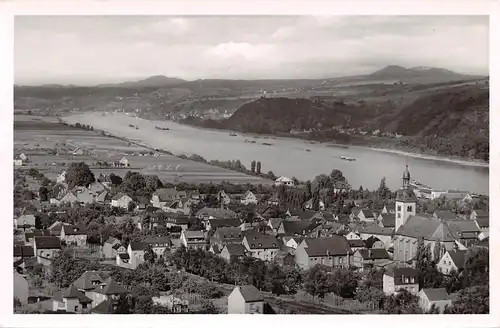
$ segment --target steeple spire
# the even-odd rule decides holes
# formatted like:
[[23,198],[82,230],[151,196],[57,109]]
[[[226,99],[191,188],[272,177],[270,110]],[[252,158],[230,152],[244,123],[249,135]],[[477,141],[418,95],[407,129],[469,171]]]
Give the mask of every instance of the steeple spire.
[[406,164],[406,169],[404,173],[403,174],[403,189],[408,189],[409,187],[410,177],[411,179],[410,173],[408,169],[408,164]]

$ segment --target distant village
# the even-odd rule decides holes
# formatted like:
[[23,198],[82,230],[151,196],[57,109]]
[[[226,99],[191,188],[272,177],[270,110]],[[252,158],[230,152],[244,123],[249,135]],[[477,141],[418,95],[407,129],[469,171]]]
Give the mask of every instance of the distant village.
[[[22,168],[30,158],[23,153],[14,159],[14,305],[16,313],[89,313],[93,314],[146,313],[353,313],[488,313],[489,235],[489,197],[463,191],[435,190],[412,179],[409,168],[402,168],[401,187],[395,191],[388,190],[382,178],[380,189],[373,191],[352,189],[339,170],[304,183],[283,176],[276,179],[273,186],[220,184],[164,184],[156,177],[128,171],[124,176],[112,174],[95,176],[85,163],[72,163],[52,181],[36,170]],[[134,166],[124,157],[107,166],[125,168]],[[472,297],[487,300],[472,304]]]

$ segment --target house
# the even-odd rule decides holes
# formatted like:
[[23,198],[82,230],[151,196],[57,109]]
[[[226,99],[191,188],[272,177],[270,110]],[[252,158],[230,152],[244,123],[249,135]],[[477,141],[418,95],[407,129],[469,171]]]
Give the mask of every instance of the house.
[[395,215],[391,213],[381,213],[378,218],[378,223],[380,227],[385,228],[389,228],[394,229],[395,227]]
[[280,225],[277,231],[277,235],[286,236],[305,236],[309,234],[316,228],[321,224],[318,222],[307,220],[292,221],[288,220],[283,220]]
[[123,193],[118,193],[118,194],[112,197],[111,206],[113,207],[117,207],[121,208],[128,209],[129,205],[132,201],[132,198],[129,196]]
[[212,219],[232,219],[236,218],[236,213],[234,212],[235,211],[218,208],[212,208],[204,207],[204,208],[200,210],[196,213],[196,217],[201,220],[206,221]]
[[174,296],[174,295],[169,292],[169,295],[161,291],[159,296],[152,297],[153,304],[167,308],[171,313],[179,314],[180,313],[189,313],[189,300]]
[[103,204],[107,203],[111,198],[108,191],[103,191],[94,196],[96,197],[94,199],[94,200],[96,203]]
[[224,205],[229,205],[231,201],[230,197],[226,194],[224,190],[220,190],[222,191],[218,192],[217,197],[218,202],[219,202]]
[[280,218],[270,218],[269,217],[267,226],[272,230],[274,234],[277,234],[279,228],[284,219]]
[[375,217],[374,212],[368,209],[361,209],[357,215],[357,217],[360,221],[365,222],[373,222],[375,221]]
[[466,258],[467,250],[462,250],[455,249],[450,251],[446,251],[436,265],[437,269],[444,274],[450,274],[453,270],[459,273],[464,269]]
[[152,247],[153,252],[159,257],[165,256],[165,252],[169,250],[171,246],[171,238],[168,236],[159,236],[155,237],[148,237],[140,242]]
[[203,231],[187,231],[187,230],[181,232],[181,241],[182,245],[188,249],[198,249],[205,250],[207,246],[206,239],[205,235]]
[[335,220],[340,223],[345,225],[349,224],[351,220],[349,215],[344,214],[340,214],[335,217]]
[[79,291],[73,284],[63,292],[56,292],[53,297],[53,311],[60,311],[78,313],[87,312],[85,311],[90,310],[91,306],[92,300],[86,296],[83,292]]
[[389,270],[384,273],[383,280],[383,290],[386,295],[391,295],[396,294],[399,290],[404,289],[414,295],[417,295],[419,290],[419,274],[418,270],[412,268],[406,267],[397,267]]
[[[147,249],[148,245],[144,243],[138,242],[132,242],[128,245],[127,252],[128,258],[125,256],[120,257],[121,254],[117,254],[117,263],[121,264],[119,265],[128,264],[125,266],[131,269],[135,269],[140,264],[144,263],[144,257],[146,248]],[[124,262],[122,262],[122,259],[127,260]]]
[[169,213],[166,215],[165,222],[165,227],[168,228],[179,227],[181,231],[183,230],[187,230],[188,228],[189,219],[186,215],[180,214],[173,214]]
[[279,200],[277,196],[275,195],[273,195],[268,199],[267,204],[271,206],[278,206],[279,204]]
[[260,259],[264,261],[269,261],[273,259],[277,254],[279,249],[279,243],[275,236],[269,235],[265,235],[255,231],[248,231],[244,237],[242,243],[245,247],[247,251],[252,257]]
[[479,227],[475,221],[467,220],[456,220],[454,221],[448,221],[447,224],[450,231],[454,236],[457,241],[466,246],[469,246],[476,243],[479,239],[479,235],[481,231]]
[[445,221],[448,221],[457,220],[457,215],[449,211],[435,211],[433,215],[434,218],[437,219]]
[[102,247],[102,257],[107,259],[116,258],[117,254],[122,254],[127,253],[127,249],[122,245],[118,239],[110,236],[104,243]]
[[235,218],[231,219],[212,219],[205,221],[205,228],[207,231],[214,230],[224,227],[239,227],[242,222],[238,219]]
[[351,248],[351,253],[353,254],[358,250],[366,248],[366,244],[365,240],[361,239],[348,239],[348,243],[350,248]]
[[29,285],[28,282],[24,276],[20,274],[15,270],[13,272],[13,293],[14,299],[15,299],[19,300],[22,305],[28,304],[29,289]]
[[120,166],[125,167],[130,167],[129,161],[126,157],[122,157],[119,161]]
[[243,234],[240,228],[236,227],[222,227],[217,229],[213,235],[210,240],[211,244],[216,244],[222,249],[223,246],[229,244],[241,244],[243,239]]
[[218,255],[223,258],[228,262],[232,261],[231,260],[231,259],[236,258],[240,259],[246,256],[247,252],[246,247],[241,244],[226,244]]
[[27,232],[24,234],[25,240],[27,245],[31,245],[31,247],[34,243],[34,238],[37,236],[51,236],[51,235],[50,231],[46,230],[35,229],[31,231],[33,232]]
[[84,155],[84,151],[80,148],[78,147],[73,151],[73,155]]
[[201,200],[202,202],[203,197],[202,196],[198,190],[193,190],[188,193],[188,197],[193,203],[198,204]]
[[25,230],[34,229],[36,225],[36,219],[34,215],[32,214],[25,214],[18,217],[18,218],[14,220],[14,228],[16,229],[20,229]]
[[433,304],[439,311],[439,313],[443,313],[446,306],[451,307],[452,305],[452,295],[448,294],[445,288],[422,288],[418,294],[419,298],[419,305],[422,309],[425,312],[429,311]]
[[231,293],[228,297],[228,314],[264,314],[264,298],[256,287],[252,285],[244,285],[242,286],[237,286]]
[[28,161],[29,159],[27,155],[23,153],[22,152],[19,156],[19,160],[20,159],[24,162]]
[[67,191],[65,195],[59,200],[55,199],[51,199],[50,202],[51,203],[58,205],[65,204],[71,204],[79,203],[79,201],[75,194],[73,192],[69,191]]
[[294,180],[292,180],[292,179],[282,176],[275,180],[275,186],[281,186],[281,185],[285,186],[292,187],[295,185]]
[[242,197],[240,201],[242,205],[257,204],[258,202],[258,201],[255,195],[249,190],[247,190]]
[[153,194],[151,199],[151,203],[154,207],[161,208],[167,207],[169,205],[176,200],[181,199],[178,195],[178,191],[174,188],[160,188],[162,189],[157,189]]
[[101,303],[108,300],[117,301],[120,295],[127,293],[127,290],[120,284],[110,277],[103,281],[97,284],[94,289],[86,292],[86,295],[91,299],[92,303],[92,307],[98,306]]
[[453,190],[449,190],[441,195],[445,197],[445,198],[455,200],[461,200],[470,192],[465,191]]
[[13,165],[16,166],[23,166],[23,160],[21,159],[13,159]]
[[298,266],[306,270],[313,268],[316,264],[320,264],[331,267],[349,267],[350,255],[351,250],[347,239],[343,236],[330,236],[332,237],[314,238],[305,238],[295,251],[295,260]]
[[475,220],[478,218],[489,218],[489,211],[487,210],[472,210],[470,216],[470,220]]
[[54,236],[36,236],[34,239],[34,244],[33,246],[35,255],[36,255],[38,263],[46,265],[46,264],[50,264],[51,260],[61,249],[61,242],[59,238]]
[[357,230],[362,240],[366,240],[371,237],[375,237],[384,243],[386,249],[392,246],[393,242],[392,243],[394,232],[392,228],[383,228],[375,224],[368,224],[370,225],[361,226],[357,228]]
[[367,249],[385,249],[385,244],[378,238],[374,236],[372,236],[367,239],[366,238],[365,244]]
[[354,253],[352,262],[354,266],[358,268],[361,273],[365,269],[369,269],[373,267],[378,267],[386,265],[390,261],[390,257],[387,251],[383,248],[381,249],[359,249]]
[[66,181],[66,177],[67,173],[66,171],[62,171],[57,177],[56,179],[56,183],[62,183]]
[[298,249],[297,248],[300,244],[305,238],[306,237],[300,237],[294,236],[296,237],[283,237],[283,239],[285,246],[290,248],[294,250]]
[[87,247],[87,232],[85,228],[74,225],[64,224],[62,227],[61,232],[59,237],[61,241],[65,241],[66,245],[70,245],[78,247]]
[[86,293],[96,288],[102,282],[109,277],[110,271],[85,271],[80,277],[73,282],[73,285],[79,290]]
[[[303,204],[305,205],[303,205],[306,210],[313,210],[314,208],[314,203],[313,205],[314,199],[312,198],[310,199]],[[325,205],[323,201],[319,199],[318,210],[323,211],[325,210]]]
[[28,258],[33,258],[35,257],[34,252],[34,250],[32,246],[18,245],[14,245],[13,248],[13,259],[16,260]]

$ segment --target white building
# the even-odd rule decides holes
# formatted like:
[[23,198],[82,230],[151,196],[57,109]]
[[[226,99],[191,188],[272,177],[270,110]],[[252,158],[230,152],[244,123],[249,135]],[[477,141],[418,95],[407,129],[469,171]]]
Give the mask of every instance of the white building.
[[286,185],[284,186],[289,186],[293,187],[295,184],[293,180],[289,178],[282,176],[275,180],[275,186]]

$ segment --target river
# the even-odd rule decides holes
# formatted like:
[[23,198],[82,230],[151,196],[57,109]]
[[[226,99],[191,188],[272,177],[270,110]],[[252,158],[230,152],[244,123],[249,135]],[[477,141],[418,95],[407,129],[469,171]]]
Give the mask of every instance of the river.
[[[374,189],[378,188],[381,178],[385,176],[388,187],[394,190],[401,186],[403,172],[407,163],[413,179],[437,189],[449,189],[470,191],[475,193],[488,194],[489,186],[489,168],[471,163],[465,163],[407,156],[401,154],[384,152],[361,147],[339,148],[317,143],[309,144],[303,140],[288,138],[266,139],[262,136],[258,138],[248,135],[247,140],[256,140],[256,143],[246,143],[243,135],[230,136],[228,132],[195,128],[169,121],[152,121],[136,118],[120,113],[105,114],[97,113],[86,113],[68,116],[63,119],[72,124],[77,122],[91,125],[95,128],[104,130],[118,136],[145,143],[153,147],[167,150],[177,154],[198,154],[209,160],[239,160],[249,169],[252,160],[262,161],[262,172],[272,171],[279,176],[297,177],[300,181],[311,179],[322,173],[329,173],[334,169],[340,169],[353,187]],[[354,157],[356,161],[342,161],[341,156]],[[169,131],[156,130],[154,126],[169,127]],[[138,125],[139,129],[131,128],[129,124]],[[272,146],[261,145],[269,142]]]

